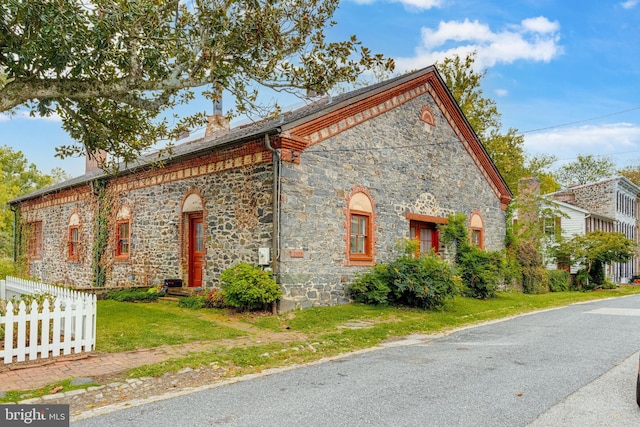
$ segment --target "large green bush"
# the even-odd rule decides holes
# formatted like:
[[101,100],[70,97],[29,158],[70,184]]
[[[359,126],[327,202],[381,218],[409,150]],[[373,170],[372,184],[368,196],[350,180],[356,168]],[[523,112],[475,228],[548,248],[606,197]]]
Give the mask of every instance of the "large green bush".
[[463,282],[465,295],[474,298],[485,299],[494,297],[497,289],[501,259],[501,254],[496,252],[488,252],[473,246],[466,246],[460,249],[460,255],[458,258],[458,268]]
[[571,276],[569,272],[564,270],[548,270],[548,276],[549,290],[552,292],[564,292],[570,290],[571,280]]
[[457,292],[460,286],[460,279],[451,265],[433,253],[416,257],[404,255],[389,263],[376,266],[367,273],[358,277],[349,287],[349,292],[355,301],[373,304],[381,304],[402,305],[430,309],[441,308],[448,298],[452,298]]
[[354,301],[367,304],[380,305],[384,305],[388,304],[391,291],[390,285],[392,281],[388,271],[389,267],[387,264],[378,264],[372,268],[371,271],[357,277],[349,286],[349,291]]
[[221,290],[224,301],[227,305],[243,310],[259,310],[267,308],[268,306],[282,297],[283,293],[274,279],[271,274],[258,268],[246,263],[241,263],[223,271],[221,275]]

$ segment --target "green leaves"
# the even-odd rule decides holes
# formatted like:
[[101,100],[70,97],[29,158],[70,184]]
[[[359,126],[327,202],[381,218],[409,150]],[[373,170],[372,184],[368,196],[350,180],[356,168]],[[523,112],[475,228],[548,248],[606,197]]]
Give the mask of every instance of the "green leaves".
[[[304,93],[308,88],[324,94],[339,82],[354,82],[365,69],[379,67],[393,69],[393,62],[362,47],[355,36],[345,41],[327,42],[324,32],[338,5],[338,0],[288,0],[280,3],[270,0],[204,0],[193,2],[137,0],[95,0],[89,3],[78,0],[44,1],[5,0],[0,7],[0,111],[28,108],[41,116],[56,113],[62,117],[64,127],[79,144],[60,148],[58,156],[75,156],[105,150],[119,160],[130,161],[162,138],[170,138],[182,124],[171,127],[162,118],[165,112],[193,98],[192,90],[214,87],[227,89],[236,99],[236,113],[270,112],[270,107],[257,104],[256,87]],[[205,123],[201,116],[195,116],[199,126]]]
[[566,265],[577,263],[581,264],[584,268],[585,272],[590,278],[593,285],[603,285],[605,279],[603,267],[614,262],[625,262],[631,259],[635,255],[637,248],[636,243],[632,240],[626,238],[623,232],[614,232],[594,231],[585,234],[576,236],[569,241],[561,242],[554,250],[554,256],[557,261]]
[[436,64],[445,82],[464,114],[511,191],[516,195],[518,179],[527,176],[538,176],[544,182],[542,188],[544,192],[556,191],[557,185],[550,173],[544,170],[556,160],[554,156],[532,157],[526,155],[524,148],[524,138],[517,129],[509,128],[505,133],[502,129],[501,115],[498,110],[495,101],[485,96],[481,87],[481,83],[486,74],[486,70],[476,71],[475,61],[477,53],[473,52],[464,57],[454,56]]
[[590,154],[588,155],[578,155],[577,160],[561,167],[555,174],[558,182],[565,187],[573,184],[582,185],[612,176],[616,171],[615,164],[609,157],[598,157]]
[[230,306],[238,308],[242,310],[257,310],[264,309],[270,304],[281,298],[283,294],[276,282],[269,273],[246,263],[241,263],[223,271],[220,278],[221,282],[222,294],[226,303]]

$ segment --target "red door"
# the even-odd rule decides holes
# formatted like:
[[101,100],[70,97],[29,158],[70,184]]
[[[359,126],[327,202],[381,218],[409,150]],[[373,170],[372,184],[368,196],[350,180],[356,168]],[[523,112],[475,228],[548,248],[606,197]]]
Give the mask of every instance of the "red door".
[[204,235],[203,218],[202,214],[193,214],[189,216],[189,280],[188,287],[202,287],[202,283],[204,260]]

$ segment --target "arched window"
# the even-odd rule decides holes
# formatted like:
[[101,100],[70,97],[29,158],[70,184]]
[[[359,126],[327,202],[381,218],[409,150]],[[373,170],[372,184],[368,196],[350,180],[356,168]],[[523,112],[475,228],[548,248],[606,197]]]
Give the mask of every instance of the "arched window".
[[115,256],[118,259],[126,259],[130,258],[131,246],[130,240],[131,236],[131,212],[129,206],[122,206],[117,213],[116,222],[116,233]]
[[374,205],[367,190],[362,187],[353,190],[347,199],[346,220],[346,252],[347,256],[346,265],[373,265],[375,252],[374,245],[375,241],[374,228]]
[[484,248],[484,223],[482,218],[479,212],[475,211],[471,214],[469,221],[470,241],[470,245],[478,247],[482,249]]
[[80,239],[79,231],[80,223],[79,217],[77,213],[73,213],[69,218],[68,229],[68,249],[67,254],[69,260],[76,261],[79,259]]

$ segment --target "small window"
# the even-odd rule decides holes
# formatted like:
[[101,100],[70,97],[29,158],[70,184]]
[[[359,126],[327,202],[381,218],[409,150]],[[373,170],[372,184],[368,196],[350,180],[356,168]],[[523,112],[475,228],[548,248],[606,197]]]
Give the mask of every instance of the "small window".
[[374,265],[375,239],[373,230],[374,214],[373,204],[367,192],[364,188],[360,187],[354,190],[347,200],[347,212],[346,224],[347,232],[346,241],[347,245],[346,250],[347,257],[346,261],[346,265],[365,265],[369,266]]
[[545,236],[551,238],[560,237],[560,231],[561,221],[560,217],[545,217],[543,223],[544,229],[543,231]]
[[479,248],[484,249],[484,222],[479,212],[475,211],[471,215],[469,219],[469,242],[471,246],[474,246]]
[[121,220],[117,221],[116,230],[116,254],[115,254],[117,258],[128,258],[130,253],[130,222],[127,218],[127,220]]
[[43,242],[42,225],[42,221],[36,221],[28,224],[28,254],[33,258],[42,258],[43,250]]
[[353,255],[367,255],[369,244],[369,237],[368,233],[369,225],[369,215],[367,215],[352,213],[351,217],[350,238],[350,253]]
[[436,223],[432,223],[413,220],[410,223],[410,238],[418,242],[418,253],[415,255],[426,254],[432,251],[438,254],[439,248],[439,235]]
[[127,259],[130,257],[131,249],[131,211],[128,205],[120,206],[116,216],[115,233],[115,251],[114,256],[118,259]]
[[79,230],[80,222],[79,217],[77,213],[73,213],[69,219],[68,232],[68,259],[73,260],[78,260],[79,256],[80,242],[80,228]]
[[79,256],[79,228],[76,224],[76,226],[70,226],[69,229],[68,257],[70,259],[77,259]]
[[477,247],[481,247],[482,237],[482,232],[481,230],[473,229],[470,233],[471,241],[471,245]]

